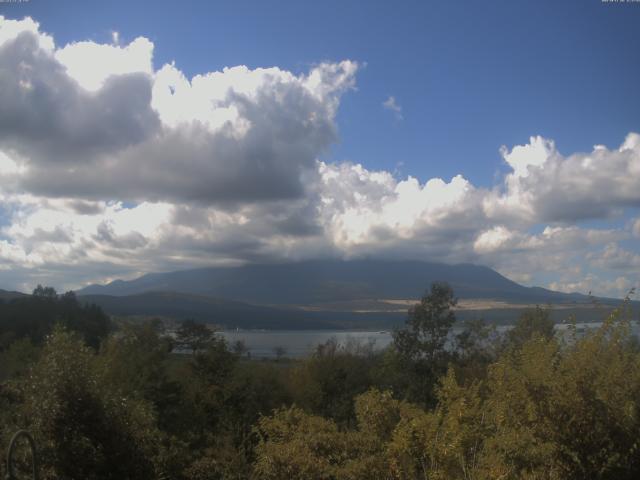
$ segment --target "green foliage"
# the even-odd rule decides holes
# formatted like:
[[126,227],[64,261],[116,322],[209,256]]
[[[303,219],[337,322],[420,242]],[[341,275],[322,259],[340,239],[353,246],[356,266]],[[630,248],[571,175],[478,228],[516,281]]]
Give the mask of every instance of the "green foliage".
[[405,390],[407,398],[426,406],[432,406],[435,400],[434,386],[438,379],[446,370],[451,354],[445,347],[449,333],[455,321],[453,309],[457,302],[450,286],[445,283],[433,283],[430,291],[423,296],[420,302],[411,308],[404,328],[393,331],[393,344],[395,356],[388,358],[388,364],[391,369],[403,371],[404,375],[400,377],[401,384],[396,386],[396,390]]
[[120,478],[140,479],[159,478],[159,460],[162,435],[155,427],[153,414],[144,402],[128,399],[109,389],[104,389],[105,385],[94,362],[94,355],[76,336],[58,327],[47,341],[40,358],[27,379],[19,385],[20,396],[25,400],[18,413],[23,425],[34,433],[38,445],[42,464],[44,468],[43,478],[97,479]]
[[[243,348],[230,349],[226,342],[205,326],[184,322],[177,342],[190,353],[172,351],[173,342],[158,322],[125,323],[96,349],[88,346],[103,336],[89,336],[81,314],[47,317],[46,310],[84,312],[72,295],[58,296],[50,289],[40,287],[27,303],[13,304],[6,311],[45,315],[45,321],[25,316],[0,317],[6,326],[23,317],[37,331],[5,330],[5,343],[0,352],[0,437],[4,442],[19,427],[34,433],[41,453],[43,479],[174,479],[179,480],[310,479],[345,480],[569,479],[634,479],[640,477],[640,351],[631,334],[627,307],[614,312],[600,328],[582,335],[573,329],[567,339],[556,339],[548,311],[539,308],[526,312],[501,340],[496,330],[480,321],[469,322],[452,336],[454,295],[446,285],[436,284],[411,311],[405,329],[394,333],[394,346],[379,354],[368,345],[327,342],[306,360],[254,361],[242,358]],[[60,324],[47,337],[38,337],[51,329],[50,317]]]
[[427,362],[436,362],[443,353],[448,334],[455,320],[455,316],[452,309],[457,302],[450,286],[444,283],[433,283],[430,292],[425,294],[419,303],[410,308],[405,328],[394,331],[394,346],[401,355],[413,360],[423,360]]
[[618,312],[614,312],[602,327],[563,349],[556,340],[535,337],[517,350],[506,355],[491,368],[488,383],[490,413],[496,432],[487,442],[488,450],[493,453],[488,457],[487,464],[507,472],[513,472],[524,478],[573,478],[636,478],[640,471],[637,442],[640,437],[640,357],[628,344],[629,324],[618,320]]
[[423,478],[436,479],[459,479],[475,478],[480,458],[483,439],[487,432],[487,427],[484,421],[484,407],[480,394],[480,383],[474,383],[466,388],[458,385],[453,370],[449,370],[438,391],[438,405],[433,412],[415,412],[401,421],[393,433],[393,438],[388,448],[394,478],[403,479]]
[[139,324],[124,324],[116,335],[112,335],[103,345],[99,355],[96,359],[96,363],[106,387],[113,391],[117,391],[123,396],[145,401],[154,407],[160,428],[170,433],[175,433],[180,427],[180,405],[182,392],[178,383],[169,379],[169,366],[172,343],[168,337],[162,336],[160,326],[152,321]]
[[341,431],[333,421],[309,414],[296,407],[276,411],[273,416],[260,418],[257,429],[260,440],[256,448],[255,476],[263,480],[290,479],[294,480],[313,479],[340,479],[357,480],[389,478],[389,467],[384,448],[386,439],[405,409],[405,403],[394,401],[389,394],[373,390],[356,398],[356,414],[358,418],[358,429]]
[[199,353],[207,348],[214,338],[215,332],[206,325],[199,323],[192,319],[185,319],[176,332],[176,343],[179,348],[189,351],[195,354]]
[[16,339],[28,338],[34,345],[40,345],[56,324],[60,324],[71,330],[78,332],[89,346],[97,348],[102,340],[107,337],[112,328],[109,318],[95,305],[81,305],[73,292],[68,292],[62,295],[58,296],[53,288],[39,286],[34,290],[33,295],[14,299],[5,303],[0,302],[0,351],[4,350]]
[[462,329],[455,337],[455,349],[454,353],[455,357],[449,366],[455,369],[457,377],[465,384],[486,378],[486,374],[488,366],[497,359],[502,343],[500,335],[494,325],[489,325],[480,319],[475,320],[469,320],[463,323]]
[[[211,478],[236,479],[247,478],[251,469],[251,458],[254,441],[252,427],[262,413],[270,412],[275,407],[281,405],[282,391],[276,383],[265,385],[270,372],[262,368],[256,370],[242,367],[239,363],[239,355],[230,351],[224,339],[214,334],[204,349],[185,358],[173,373],[175,379],[180,383],[181,389],[180,419],[182,428],[177,434],[186,442],[188,450],[185,454],[188,466],[183,474],[187,478]],[[264,377],[259,376],[260,372],[265,373]]]
[[640,355],[629,340],[629,323],[619,318],[620,312],[615,312],[601,328],[564,345],[551,335],[543,335],[530,328],[530,318],[522,322],[532,334],[521,346],[514,345],[489,366],[484,380],[459,382],[452,367],[441,380],[435,408],[428,411],[394,399],[390,393],[373,390],[355,398],[357,427],[340,431],[332,421],[309,415],[298,409],[281,410],[271,417],[261,419],[259,424],[260,442],[257,448],[256,470],[259,478],[308,478],[471,479],[631,479],[640,476]]
[[313,355],[304,360],[291,370],[291,393],[295,403],[307,411],[321,416],[333,419],[341,425],[355,422],[355,414],[353,400],[355,396],[366,391],[373,383],[373,369],[378,359],[370,346],[354,344],[340,345],[335,338],[317,347]]
[[22,338],[11,343],[8,348],[0,352],[0,381],[21,376],[25,373],[28,369],[36,360],[40,350],[27,338]]
[[332,475],[336,464],[344,454],[345,446],[334,422],[315,416],[308,415],[298,408],[293,407],[276,411],[273,416],[260,419],[258,429],[261,440],[256,450],[257,458],[255,469],[257,477],[266,480],[276,480],[287,478],[294,480],[336,478]]
[[36,288],[33,290],[32,295],[34,297],[45,300],[57,300],[57,294],[56,290],[52,287],[46,287],[38,284]]
[[551,312],[550,309],[544,309],[537,305],[534,309],[530,309],[522,313],[515,325],[507,334],[507,338],[508,346],[513,347],[520,347],[529,340],[537,336],[546,339],[551,339],[554,335],[554,323],[550,316]]
[[192,372],[199,380],[211,386],[222,386],[229,380],[233,373],[236,364],[238,360],[238,356],[229,350],[225,340],[221,337],[217,336],[212,336],[205,349],[195,352],[190,358],[189,364]]

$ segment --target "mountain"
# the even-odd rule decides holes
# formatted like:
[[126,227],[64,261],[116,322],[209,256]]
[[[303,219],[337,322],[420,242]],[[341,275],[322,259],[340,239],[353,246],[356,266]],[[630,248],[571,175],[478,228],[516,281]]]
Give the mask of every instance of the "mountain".
[[[566,294],[537,287],[523,287],[487,267],[468,264],[450,265],[432,262],[368,260],[345,261],[333,260],[209,268],[149,274],[130,281],[117,280],[106,285],[93,285],[76,292],[81,302],[98,304],[108,314],[119,316],[158,316],[178,319],[191,318],[233,329],[321,329],[360,328],[387,329],[403,323],[412,300],[417,300],[434,281],[448,281],[461,303],[456,315],[459,319],[484,318],[498,324],[512,323],[529,304],[556,304],[552,317],[559,322],[572,314],[584,321],[600,321],[602,311],[592,309],[588,297],[578,294]],[[0,300],[9,300],[26,294],[0,290]],[[600,299],[602,304],[615,305],[620,300]]]
[[206,323],[211,323],[229,329],[302,330],[329,330],[370,328],[375,329],[387,329],[402,324],[406,318],[406,310],[364,312],[337,310],[312,310],[285,306],[280,308],[216,299],[208,297],[172,292],[148,292],[129,296],[85,295],[77,297],[84,303],[95,304],[111,315],[120,316],[168,317],[178,320],[190,318]]
[[5,301],[11,300],[17,298],[23,297],[28,295],[23,293],[12,291],[8,291],[0,289],[0,300]]
[[127,296],[150,292],[175,292],[264,305],[305,305],[373,299],[418,299],[434,281],[447,281],[460,299],[489,299],[517,303],[561,303],[584,302],[588,297],[578,294],[567,294],[536,287],[525,287],[510,280],[488,267],[469,264],[450,265],[441,263],[415,261],[363,260],[346,261],[331,260],[327,261],[309,261],[281,264],[257,264],[234,267],[217,267],[162,273],[148,274],[131,281],[117,280],[106,285],[93,285],[78,291],[78,295],[96,295]]
[[315,313],[309,314],[300,310],[274,308],[175,292],[148,292],[127,296],[91,295],[78,296],[82,302],[97,305],[110,314],[118,316],[152,316],[171,317],[177,319],[192,318],[203,322],[212,323],[229,328],[256,329],[330,329],[341,328],[338,324]]

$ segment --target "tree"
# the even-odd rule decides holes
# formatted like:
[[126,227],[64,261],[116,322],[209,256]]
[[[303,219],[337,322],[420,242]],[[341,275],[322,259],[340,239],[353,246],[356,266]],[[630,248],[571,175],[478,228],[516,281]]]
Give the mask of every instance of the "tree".
[[372,367],[377,359],[373,352],[356,343],[341,345],[336,338],[332,338],[317,346],[313,355],[297,363],[290,373],[291,392],[295,403],[307,411],[332,419],[341,426],[355,422],[355,416],[353,398],[369,389],[373,382],[371,377]]
[[451,356],[445,347],[451,327],[455,321],[455,315],[452,308],[457,304],[452,288],[446,283],[437,282],[432,284],[430,291],[423,296],[418,304],[415,305],[409,310],[405,328],[393,331],[393,346],[397,358],[391,358],[396,368],[400,368],[404,373],[403,389],[407,391],[410,399],[425,405],[431,405],[435,399],[433,392],[434,385],[438,378],[446,372],[448,362]]
[[112,329],[112,325],[109,317],[104,313],[100,307],[94,304],[88,305],[81,305],[73,291],[69,291],[60,296],[57,302],[59,312],[57,320],[68,329],[79,332],[83,337],[86,344],[96,349],[100,346],[101,341],[106,338]]
[[458,384],[453,369],[449,369],[448,373],[442,380],[437,392],[438,403],[435,409],[429,412],[415,410],[409,421],[399,422],[393,433],[393,437],[387,449],[394,474],[392,478],[403,479],[447,479],[498,478],[477,475],[482,451],[483,441],[487,434],[487,426],[483,419],[484,407],[480,393],[481,383],[475,382],[465,386]]
[[486,377],[487,368],[492,362],[496,360],[501,348],[502,335],[499,333],[494,325],[488,324],[482,319],[470,319],[463,323],[460,330],[455,336],[455,358],[454,365],[456,376],[466,383]]
[[117,335],[111,336],[103,345],[99,356],[96,360],[106,387],[114,391],[119,391],[128,397],[144,400],[152,404],[157,412],[160,427],[172,432],[180,422],[177,414],[180,393],[179,384],[169,379],[167,370],[170,361],[171,343],[170,339],[159,334],[157,330],[157,324],[152,320],[142,323],[124,324]]
[[522,313],[515,325],[507,334],[507,341],[509,346],[516,347],[520,347],[529,340],[536,336],[549,340],[554,337],[554,323],[550,316],[551,312],[549,308],[544,309],[537,305],[534,309],[529,309]]
[[81,339],[60,327],[56,327],[46,343],[41,356],[28,377],[19,387],[24,402],[19,411],[19,421],[34,434],[38,446],[43,478],[103,479],[112,478],[145,479],[160,477],[158,458],[162,455],[163,435],[156,428],[152,408],[146,402],[125,397],[118,391],[106,388],[94,361],[94,352],[83,344]]
[[41,285],[39,283],[32,293],[33,297],[37,297],[39,298],[52,300],[57,298],[57,293],[55,289],[51,287],[44,287]]
[[13,342],[6,350],[0,352],[0,384],[7,379],[17,377],[27,372],[29,367],[36,361],[40,350],[27,338],[23,338]]
[[453,291],[447,283],[433,283],[429,293],[425,293],[419,303],[415,305],[409,310],[405,328],[394,332],[393,339],[396,350],[405,357],[417,360],[435,361],[442,355],[447,337],[452,326],[455,321],[455,316],[452,309],[457,303]]
[[411,425],[425,412],[406,402],[395,400],[390,393],[372,389],[358,396],[353,400],[357,424],[353,428],[342,429],[332,420],[309,414],[297,407],[278,409],[270,417],[261,417],[257,429],[259,440],[256,450],[255,475],[261,479],[343,479],[350,480],[412,478],[427,478],[423,477],[399,477],[397,469],[393,469],[389,463],[388,446],[399,425]]
[[109,318],[97,305],[81,304],[72,291],[58,296],[53,288],[40,286],[33,290],[33,295],[14,299],[9,302],[0,304],[0,351],[9,346],[11,342],[17,339],[28,337],[34,345],[40,346],[55,324],[62,324],[67,328],[78,332],[82,335],[86,343],[93,348],[98,348],[102,340],[106,337],[113,327]]
[[206,325],[199,323],[192,319],[186,319],[181,324],[181,325],[176,332],[176,343],[180,348],[189,350],[196,355],[207,348],[214,338],[215,332],[213,331]]
[[281,409],[259,421],[255,468],[258,479],[390,479],[394,480],[425,479],[492,479],[496,478],[566,480],[597,479],[632,480],[640,477],[640,458],[637,451],[640,433],[640,353],[629,343],[630,321],[622,318],[618,309],[601,327],[567,343],[535,334],[521,345],[506,350],[489,367],[485,379],[460,383],[452,367],[439,383],[436,407],[428,411],[395,399],[390,393],[371,390],[355,398],[356,427],[340,428],[333,420],[311,415],[298,408]]

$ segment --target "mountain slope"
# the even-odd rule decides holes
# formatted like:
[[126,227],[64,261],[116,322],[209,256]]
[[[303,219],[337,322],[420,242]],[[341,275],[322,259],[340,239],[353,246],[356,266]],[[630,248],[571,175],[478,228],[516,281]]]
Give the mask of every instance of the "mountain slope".
[[12,291],[8,291],[0,289],[0,300],[6,301],[27,296],[26,294],[18,292]]
[[133,295],[153,291],[178,292],[252,303],[277,305],[317,303],[366,299],[404,299],[419,298],[434,280],[449,282],[459,298],[494,299],[513,302],[544,303],[548,302],[563,303],[586,300],[584,295],[555,292],[540,288],[530,288],[519,285],[487,267],[468,264],[450,265],[429,262],[366,260],[348,261],[330,260],[281,264],[249,265],[237,267],[222,267],[149,274],[131,281],[118,280],[104,286],[94,285],[78,291],[80,295],[99,294],[117,296]]
[[212,323],[230,329],[238,328],[247,329],[283,329],[294,330],[317,329],[338,329],[351,326],[368,325],[387,325],[400,323],[407,314],[391,313],[360,314],[349,312],[312,312],[296,309],[276,308],[216,299],[195,295],[172,292],[149,292],[128,296],[88,295],[78,296],[81,302],[99,305],[104,311],[117,316],[154,316],[169,317],[180,320],[189,318],[208,323]]

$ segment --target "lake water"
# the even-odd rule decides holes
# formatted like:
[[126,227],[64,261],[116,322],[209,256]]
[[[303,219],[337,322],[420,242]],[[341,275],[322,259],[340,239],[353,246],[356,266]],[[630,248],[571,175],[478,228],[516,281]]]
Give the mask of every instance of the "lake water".
[[372,344],[377,349],[382,349],[388,346],[392,340],[391,333],[384,331],[368,331],[320,330],[318,331],[227,331],[219,332],[231,346],[238,340],[243,341],[251,355],[257,357],[276,357],[276,349],[280,348],[284,349],[284,356],[298,358],[306,356],[313,352],[317,346],[324,343],[333,338],[337,340],[339,344],[344,345],[350,342],[359,342],[363,344]]
[[[219,332],[231,346],[238,340],[243,341],[252,357],[276,358],[276,350],[282,348],[284,357],[299,358],[304,357],[312,353],[318,345],[322,344],[333,338],[337,340],[339,344],[344,345],[350,342],[358,342],[362,344],[372,344],[374,349],[382,349],[388,346],[392,341],[391,331],[353,331],[335,330],[297,331],[225,331]],[[601,323],[580,323],[576,325],[579,333],[600,327]],[[568,324],[557,324],[556,329],[560,335],[567,335]],[[635,335],[640,335],[640,327],[634,323],[633,330]],[[502,333],[512,327],[501,326],[496,329]]]

